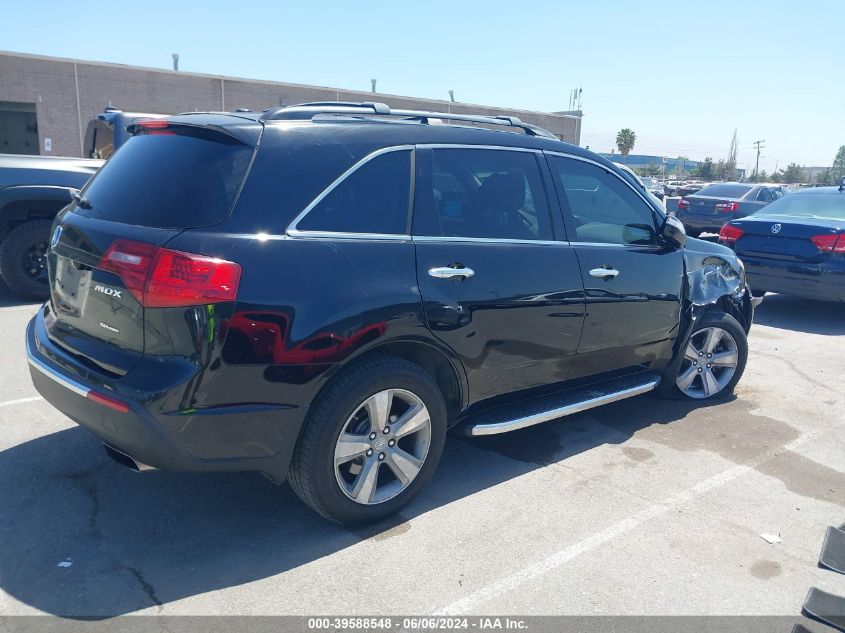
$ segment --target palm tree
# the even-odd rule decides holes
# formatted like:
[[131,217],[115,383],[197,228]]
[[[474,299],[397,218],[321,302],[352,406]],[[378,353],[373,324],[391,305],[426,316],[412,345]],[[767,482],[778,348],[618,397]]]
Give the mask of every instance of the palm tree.
[[619,131],[616,138],[616,143],[619,150],[623,156],[627,156],[634,147],[636,140],[636,135],[634,131],[628,128],[624,128]]

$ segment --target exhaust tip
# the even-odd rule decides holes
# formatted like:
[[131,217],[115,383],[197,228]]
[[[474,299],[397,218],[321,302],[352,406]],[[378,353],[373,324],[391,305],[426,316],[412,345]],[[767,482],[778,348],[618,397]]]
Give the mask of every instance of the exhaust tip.
[[103,446],[106,453],[109,457],[117,463],[135,472],[141,472],[153,470],[157,470],[155,468],[138,461],[129,455],[109,445],[104,443]]

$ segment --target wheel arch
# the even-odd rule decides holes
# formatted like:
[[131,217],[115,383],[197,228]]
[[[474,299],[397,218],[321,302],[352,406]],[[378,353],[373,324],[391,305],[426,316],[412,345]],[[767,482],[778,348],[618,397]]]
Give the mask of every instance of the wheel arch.
[[449,418],[447,423],[450,427],[455,424],[460,413],[465,408],[467,389],[466,378],[459,360],[442,347],[425,340],[410,338],[402,338],[382,342],[370,347],[336,368],[320,387],[318,393],[328,388],[335,378],[350,366],[379,356],[391,356],[401,358],[417,365],[427,372],[439,387],[446,402]]
[[53,219],[61,209],[71,202],[72,188],[51,186],[17,186],[5,188],[0,192],[0,238],[4,237],[16,226],[26,221],[40,219]]

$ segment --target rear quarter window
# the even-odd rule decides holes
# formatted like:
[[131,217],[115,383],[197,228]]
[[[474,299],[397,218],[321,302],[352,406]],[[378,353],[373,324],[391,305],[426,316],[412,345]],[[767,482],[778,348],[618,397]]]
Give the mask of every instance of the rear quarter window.
[[249,168],[253,148],[222,135],[208,138],[198,134],[143,134],[129,140],[103,167],[83,191],[91,208],[77,207],[76,212],[88,217],[148,227],[181,229],[214,225],[221,222],[228,216]]

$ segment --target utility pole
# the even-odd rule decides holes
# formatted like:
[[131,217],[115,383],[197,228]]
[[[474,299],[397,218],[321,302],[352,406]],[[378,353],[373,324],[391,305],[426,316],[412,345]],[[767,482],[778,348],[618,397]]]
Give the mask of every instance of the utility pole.
[[764,142],[765,144],[765,139],[759,140],[753,143],[756,147],[756,159],[755,170],[754,175],[755,173],[755,179],[759,174],[759,163],[760,153],[761,149],[765,147]]

